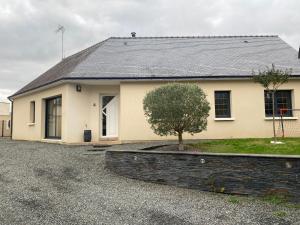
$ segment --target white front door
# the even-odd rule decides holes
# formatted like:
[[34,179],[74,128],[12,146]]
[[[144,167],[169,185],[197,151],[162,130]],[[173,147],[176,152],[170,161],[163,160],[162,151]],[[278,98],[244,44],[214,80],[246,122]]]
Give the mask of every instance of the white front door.
[[107,95],[106,96],[102,96],[102,107],[101,112],[102,114],[101,119],[102,117],[101,129],[102,137],[117,137],[118,135],[118,120],[119,100],[119,96]]

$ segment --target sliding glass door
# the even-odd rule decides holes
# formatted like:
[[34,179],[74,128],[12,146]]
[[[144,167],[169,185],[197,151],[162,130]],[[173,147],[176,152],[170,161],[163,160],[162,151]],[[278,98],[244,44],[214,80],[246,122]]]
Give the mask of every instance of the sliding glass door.
[[61,116],[62,112],[61,108],[62,104],[61,96],[56,97],[47,99],[46,100],[46,130],[45,128],[46,133],[46,135],[45,133],[46,138],[51,138],[60,139],[61,137]]

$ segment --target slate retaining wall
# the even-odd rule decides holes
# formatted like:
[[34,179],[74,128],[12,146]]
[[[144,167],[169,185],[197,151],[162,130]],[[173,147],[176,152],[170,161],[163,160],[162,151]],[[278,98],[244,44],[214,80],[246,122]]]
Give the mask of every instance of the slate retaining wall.
[[261,196],[272,194],[283,194],[289,197],[291,201],[300,202],[300,156],[280,156],[258,155],[215,154],[211,153],[204,154],[200,153],[194,153],[143,151],[107,151],[105,156],[106,162],[106,167],[117,174],[127,177],[151,182],[201,190],[233,194]]

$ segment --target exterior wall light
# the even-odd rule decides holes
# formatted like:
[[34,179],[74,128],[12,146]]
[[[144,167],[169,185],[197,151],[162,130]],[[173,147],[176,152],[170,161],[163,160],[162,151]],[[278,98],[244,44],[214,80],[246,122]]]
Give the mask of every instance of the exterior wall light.
[[201,159],[200,161],[202,165],[203,164],[206,162],[205,159]]
[[81,85],[77,84],[76,86],[76,90],[77,92],[81,92]]

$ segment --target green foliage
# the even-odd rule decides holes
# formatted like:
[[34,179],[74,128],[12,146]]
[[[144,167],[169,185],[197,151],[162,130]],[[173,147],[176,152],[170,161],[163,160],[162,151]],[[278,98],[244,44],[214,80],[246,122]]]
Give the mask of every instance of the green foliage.
[[189,84],[171,83],[158,88],[148,93],[144,99],[144,109],[147,119],[155,133],[161,136],[170,135],[179,135],[180,133],[187,132],[192,134],[201,132],[207,128],[207,118],[209,115],[210,106],[202,89],[195,84]]
[[300,204],[290,203],[289,203],[285,205],[287,208],[298,209],[300,209]]
[[[293,209],[300,209],[300,204],[298,204],[290,202],[290,196],[286,193],[281,192],[277,193],[276,192],[268,194],[261,199],[262,200],[271,204],[280,206]],[[280,212],[278,216],[279,217],[281,217]],[[276,211],[275,213],[277,214]]]
[[287,82],[292,72],[292,70],[291,69],[287,70],[289,69],[284,70],[276,69],[274,64],[273,63],[271,68],[268,67],[267,70],[263,71],[259,71],[258,75],[256,75],[253,71],[253,75],[252,79],[257,83],[260,83],[265,89],[270,90],[276,90],[280,87],[279,86]]
[[272,204],[279,205],[287,203],[289,198],[288,195],[281,193],[271,193],[273,194],[269,194],[265,196],[264,196],[263,200]]
[[230,196],[228,200],[230,203],[235,204],[239,204],[240,202],[239,198],[236,196]]
[[283,218],[287,216],[287,213],[284,211],[276,211],[272,214],[275,216],[279,218]]

